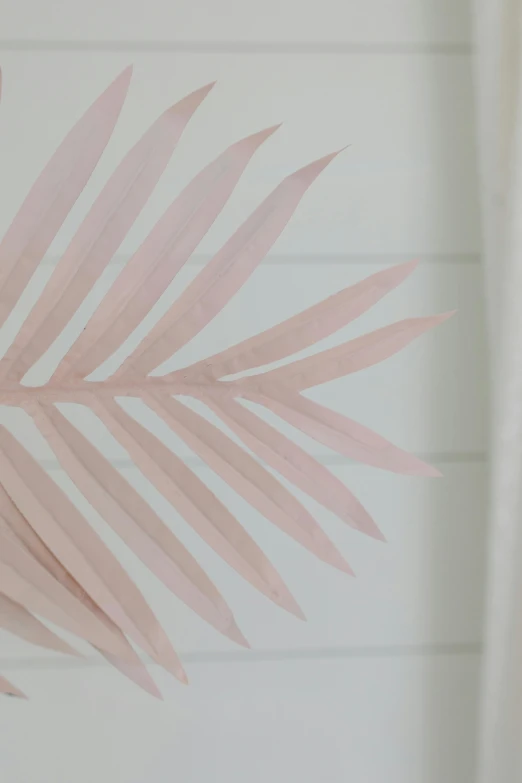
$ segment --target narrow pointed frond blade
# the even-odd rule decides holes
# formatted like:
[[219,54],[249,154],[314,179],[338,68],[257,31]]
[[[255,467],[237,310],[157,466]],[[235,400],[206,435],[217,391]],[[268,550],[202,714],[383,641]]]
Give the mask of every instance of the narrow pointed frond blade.
[[128,67],[94,103],[72,129],[53,156],[36,181],[0,244],[0,326],[4,323],[39,263],[43,258],[55,236],[87,182],[109,140],[121,110],[128,88],[131,72]]
[[407,319],[385,327],[343,344],[255,377],[251,381],[254,385],[258,382],[260,386],[277,384],[298,391],[319,385],[367,368],[383,361],[401,350],[422,334],[448,319],[453,313],[448,313],[430,317]]
[[210,85],[191,94],[165,112],[152,126],[124,158],[101,192],[59,263],[42,294],[7,353],[0,368],[10,381],[19,381],[28,369],[39,359],[70,320],[115,253],[147,201],[165,168],[187,123],[210,89]]
[[27,699],[26,695],[4,677],[0,675],[0,693],[9,696],[17,697],[23,699]]
[[11,537],[0,531],[0,591],[14,601],[23,605],[27,610],[36,614],[104,649],[123,656],[125,652],[120,643],[107,630],[103,624],[99,623],[71,593],[64,587],[25,549]]
[[[79,617],[82,622],[83,631],[80,636],[106,652],[110,652],[125,660],[131,660],[134,652],[126,638],[119,629],[98,606],[52,553],[39,537],[0,484],[0,528],[32,556],[80,605]],[[63,609],[67,610],[73,604],[69,602]]]
[[138,589],[122,567],[75,506],[64,493],[10,433],[0,427],[0,471],[4,488],[38,535],[51,551],[105,613],[147,653],[167,666],[171,664],[173,673],[182,675],[181,666],[157,620]]
[[294,485],[335,514],[348,525],[374,538],[382,539],[382,535],[371,516],[348,488],[323,465],[277,430],[235,400],[231,399],[201,396],[203,400],[242,441],[251,451]]
[[100,652],[104,658],[123,675],[143,690],[159,700],[163,699],[162,695],[153,679],[149,673],[143,661],[142,662],[133,650],[133,661],[121,660],[120,658],[100,650]]
[[406,452],[392,444],[384,438],[366,427],[344,416],[298,394],[279,388],[270,387],[266,392],[245,392],[245,397],[271,410],[283,419],[320,443],[349,458],[365,464],[400,474],[433,477],[441,475],[438,471],[415,456]]
[[262,203],[233,235],[205,268],[188,287],[150,333],[123,363],[114,376],[119,378],[146,375],[175,353],[204,328],[221,310],[252,274],[282,232],[309,186],[337,153],[334,153],[312,163],[286,178]]
[[169,426],[174,432],[242,497],[270,521],[319,558],[344,571],[351,573],[351,569],[307,509],[268,471],[219,429],[202,417],[171,397],[154,393],[144,396],[144,400]]
[[407,278],[417,266],[417,262],[410,262],[381,271],[333,295],[313,306],[269,329],[221,352],[168,376],[173,378],[177,376],[192,377],[202,374],[216,379],[252,369],[281,360],[306,348],[329,336],[361,315]]
[[121,445],[126,449],[136,465],[210,547],[247,581],[277,604],[299,616],[303,615],[280,576],[254,541],[224,505],[177,456],[153,435],[130,416],[113,400],[105,398],[98,400],[92,395],[84,401],[101,419]]
[[231,612],[221,595],[193,557],[145,501],[98,450],[52,405],[42,404],[31,409],[33,420],[68,474],[78,488],[100,515],[155,575],[188,606],[222,633],[237,641],[242,639]]
[[196,248],[225,205],[250,159],[262,143],[274,132],[275,128],[269,128],[246,138],[235,144],[199,173],[172,204],[118,277],[84,330],[65,356],[53,377],[54,383],[71,376],[84,379],[118,349],[151,309]]
[[13,601],[7,596],[0,592],[0,627],[21,639],[32,644],[57,652],[77,656],[77,652],[61,638],[55,634],[21,605]]

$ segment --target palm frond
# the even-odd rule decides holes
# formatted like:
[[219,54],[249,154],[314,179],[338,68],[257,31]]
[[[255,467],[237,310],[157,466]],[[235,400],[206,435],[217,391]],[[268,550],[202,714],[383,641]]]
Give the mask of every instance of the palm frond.
[[[223,209],[255,151],[277,128],[269,128],[233,144],[198,174],[175,199],[118,276],[76,340],[62,356],[48,383],[29,387],[23,379],[65,329],[113,257],[153,191],[186,125],[213,85],[208,85],[192,93],[161,115],[124,158],[102,190],[56,266],[46,286],[0,362],[0,402],[27,412],[71,481],[100,516],[168,589],[216,630],[239,644],[248,645],[230,608],[196,560],[141,495],[57,406],[61,403],[78,403],[95,414],[150,482],[214,551],[248,582],[277,605],[302,618],[300,606],[264,553],[226,506],[177,455],[118,402],[123,397],[137,397],[216,474],[271,523],[323,561],[350,574],[352,570],[307,509],[279,479],[286,480],[365,535],[383,538],[374,520],[349,489],[323,465],[241,402],[255,402],[321,443],[355,460],[399,473],[432,476],[438,472],[365,427],[302,396],[304,390],[381,362],[448,316],[405,320],[303,359],[291,359],[335,332],[368,310],[414,271],[414,262],[387,269],[218,354],[174,372],[158,374],[158,368],[210,324],[253,273],[286,226],[309,186],[338,153],[328,155],[291,174],[260,204],[107,379],[95,382],[87,378],[124,345],[157,303]],[[138,588],[77,507],[13,435],[0,426],[0,627],[32,643],[70,655],[76,652],[37,618],[49,621],[87,641],[126,676],[157,697],[159,692],[129,640],[181,680],[186,680],[179,658]],[[131,75],[128,69],[99,97],[69,133],[36,182],[0,245],[0,324],[6,320],[85,185],[109,139],[124,101]],[[234,438],[182,402],[181,395],[203,402],[233,434]],[[0,692],[23,695],[1,677]],[[291,362],[263,372],[263,367],[290,358]]]

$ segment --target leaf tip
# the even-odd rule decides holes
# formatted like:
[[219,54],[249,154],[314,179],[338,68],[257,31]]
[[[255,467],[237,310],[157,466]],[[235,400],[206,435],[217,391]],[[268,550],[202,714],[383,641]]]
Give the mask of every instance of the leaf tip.
[[382,542],[383,543],[388,543],[386,538],[380,529],[376,526],[372,532],[371,535],[374,539]]
[[393,268],[397,272],[401,272],[403,280],[405,278],[415,271],[419,265],[420,261],[418,258],[400,264]]
[[13,686],[12,686],[7,690],[0,691],[0,694],[6,697],[11,698],[15,698],[23,700],[27,700],[28,698],[25,693],[21,691]]
[[188,678],[184,669],[176,655],[176,660],[168,660],[155,658],[156,662],[160,664],[164,669],[168,671],[179,681],[184,685],[188,684]]
[[357,524],[357,529],[362,533],[372,538],[372,539],[386,543],[387,541],[384,535],[373,519],[367,514],[362,523]]
[[339,557],[335,563],[332,563],[338,570],[350,576],[355,577],[355,572],[349,564],[343,557]]
[[347,562],[341,553],[328,538],[321,533],[317,542],[319,549],[315,551],[323,561],[329,565],[351,576],[355,575],[351,567]]
[[241,148],[245,145],[249,150],[256,149],[277,130],[281,127],[282,123],[279,123],[250,135],[244,138],[235,145],[234,146]]
[[151,676],[145,671],[146,676],[143,681],[137,682],[148,694],[160,701],[164,701],[164,697]]
[[129,65],[119,74],[97,99],[93,105],[104,109],[104,111],[117,117],[124,103],[129,87],[133,69],[133,65]]
[[454,310],[443,313],[438,316],[440,322],[447,320],[456,314],[459,310],[455,309]]
[[191,116],[195,112],[216,83],[217,82],[212,82],[190,93],[167,109],[164,113],[163,117],[170,117],[175,118],[181,116],[186,119]]
[[256,137],[264,140],[274,134],[282,125],[282,123],[277,123],[255,134],[254,134],[252,138]]
[[443,313],[429,317],[427,317],[426,322],[427,329],[433,328],[448,320],[456,314],[458,310],[454,310]]
[[306,165],[289,176],[306,180],[307,184],[311,184],[316,177],[323,171],[330,162],[347,147],[341,149],[320,158]]
[[444,475],[437,468],[427,463],[421,462],[419,468],[415,473],[415,475],[428,478],[440,478]]
[[129,86],[133,72],[134,65],[130,64],[120,73],[108,88],[107,92],[112,91],[110,92],[122,89],[125,93]]
[[280,602],[280,606],[285,609],[299,619],[306,622],[307,619],[303,611],[297,602],[289,592],[285,599],[285,600]]
[[234,621],[229,628],[226,635],[232,640],[241,646],[250,649],[251,645],[250,644]]
[[200,102],[207,96],[214,87],[216,85],[216,81],[213,81],[199,88],[188,95],[187,98],[191,98]]

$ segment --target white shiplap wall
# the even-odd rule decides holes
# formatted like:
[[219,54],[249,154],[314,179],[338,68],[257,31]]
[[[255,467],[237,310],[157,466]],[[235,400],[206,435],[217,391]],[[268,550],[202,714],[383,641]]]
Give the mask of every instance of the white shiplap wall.
[[[417,257],[422,261],[416,275],[342,335],[354,335],[398,318],[459,308],[456,318],[383,365],[315,391],[313,395],[439,465],[445,477],[438,481],[402,478],[351,464],[312,445],[313,451],[358,494],[383,528],[387,546],[357,536],[319,507],[309,504],[358,574],[353,581],[321,565],[275,531],[185,451],[186,459],[229,505],[283,573],[309,619],[306,625],[283,614],[235,577],[157,497],[157,506],[206,568],[231,605],[254,650],[243,654],[212,632],[160,586],[87,509],[87,514],[135,577],[183,654],[192,686],[184,689],[155,670],[167,701],[159,705],[95,660],[65,661],[0,636],[0,669],[33,697],[30,703],[0,702],[0,778],[7,783],[192,783],[291,783],[442,783],[472,783],[476,693],[480,653],[486,463],[485,377],[471,93],[468,7],[464,0],[266,0],[259,7],[250,0],[104,0],[20,0],[0,3],[0,50],[4,84],[0,130],[0,229],[3,233],[33,179],[75,118],[120,70],[132,61],[136,71],[121,121],[97,171],[26,296],[36,293],[87,205],[121,155],[163,108],[193,89],[217,78],[218,85],[195,116],[162,180],[104,280],[106,286],[158,215],[202,165],[239,137],[282,120],[284,125],[256,156],[222,216],[205,239],[183,279],[187,280],[259,201],[288,171],[347,143],[351,145],[318,179],[267,261],[209,330],[182,351],[181,362],[259,330],[384,266]],[[26,423],[0,411],[1,420],[14,428],[66,490],[71,487]],[[142,480],[119,449],[84,417],[80,422],[137,485]],[[16,318],[0,339],[3,347],[13,335]]]

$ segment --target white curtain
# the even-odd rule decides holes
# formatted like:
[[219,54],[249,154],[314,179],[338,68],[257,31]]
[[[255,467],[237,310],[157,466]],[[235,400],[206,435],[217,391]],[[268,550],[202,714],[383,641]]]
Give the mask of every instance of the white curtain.
[[492,385],[491,394],[491,476],[488,580],[484,659],[482,679],[478,774],[478,783],[522,783],[522,0],[475,0],[474,19],[474,51],[479,163],[483,226],[484,263]]

